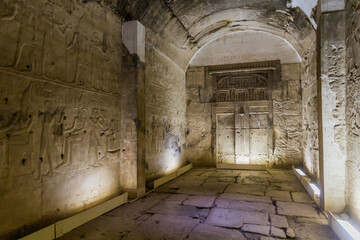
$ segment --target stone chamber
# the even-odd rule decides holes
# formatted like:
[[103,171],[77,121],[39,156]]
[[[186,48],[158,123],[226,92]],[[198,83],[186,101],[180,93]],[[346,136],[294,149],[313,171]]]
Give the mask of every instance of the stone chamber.
[[[338,239],[328,224],[333,213],[356,228],[360,223],[360,0],[143,0],[0,0],[0,239],[18,239],[65,218],[75,215],[127,192],[131,199],[139,198],[151,189],[154,181],[192,163],[194,169],[134,202],[128,203],[68,233],[62,239],[218,239],[269,239],[286,238],[309,239]],[[320,201],[314,203],[293,173],[292,167],[301,169],[320,190]]]

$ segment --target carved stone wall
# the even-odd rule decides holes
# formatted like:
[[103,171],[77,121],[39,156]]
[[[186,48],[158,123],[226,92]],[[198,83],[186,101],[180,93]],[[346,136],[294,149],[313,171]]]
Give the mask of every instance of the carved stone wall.
[[318,123],[318,98],[317,75],[316,71],[317,66],[316,59],[317,56],[316,51],[316,44],[314,43],[307,53],[303,60],[302,65],[302,82],[301,80],[302,87],[302,91],[303,131],[303,141],[304,143],[303,148],[303,153],[304,165],[307,171],[310,175],[314,179],[318,182],[320,177],[319,162],[319,146]]
[[120,90],[121,56],[121,22],[109,9],[93,2],[85,3],[78,1],[0,1],[0,170],[0,236],[9,236],[18,237],[53,221],[73,214],[120,193],[120,166],[121,142],[119,96]]
[[[216,147],[214,144],[215,135],[213,135],[215,130],[212,122],[217,122],[211,116],[213,107],[215,102],[222,102],[221,106],[225,106],[227,101],[230,105],[234,102],[258,102],[254,105],[258,105],[262,101],[272,101],[272,115],[271,126],[273,130],[271,143],[272,149],[271,153],[265,163],[269,166],[276,167],[288,167],[294,164],[300,164],[302,160],[301,137],[302,132],[301,125],[302,112],[301,107],[300,74],[300,64],[283,64],[281,67],[281,80],[266,70],[261,70],[256,74],[236,73],[236,69],[232,69],[235,65],[221,66],[221,68],[227,68],[226,71],[234,73],[225,75],[221,74],[216,78],[213,73],[217,71],[217,67],[196,67],[187,69],[187,81],[186,85],[187,89],[187,141],[186,158],[198,165],[215,165],[215,157],[213,152]],[[238,67],[270,67],[262,63],[258,66],[251,64],[239,64]]]
[[359,70],[360,62],[360,1],[351,0],[347,2],[346,11],[346,52],[347,50],[346,68],[347,102],[346,118],[347,122],[347,163],[346,161],[347,169],[347,201],[348,207],[353,218],[360,224],[360,157],[360,79],[360,68]]
[[154,178],[170,172],[180,167],[185,164],[184,150],[185,142],[186,114],[185,91],[185,71],[164,54],[147,43],[146,48],[146,58],[147,66],[146,70],[145,97],[145,152],[145,174],[147,180],[153,180]]

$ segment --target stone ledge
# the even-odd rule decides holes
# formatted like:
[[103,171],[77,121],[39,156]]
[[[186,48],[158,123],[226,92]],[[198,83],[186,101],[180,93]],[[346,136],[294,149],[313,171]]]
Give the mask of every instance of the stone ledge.
[[62,220],[50,225],[35,232],[18,240],[36,240],[40,239],[45,240],[50,240],[55,239],[62,236],[66,233],[86,223],[119,206],[127,202],[128,200],[128,194],[126,191],[125,193],[93,207],[84,211]]

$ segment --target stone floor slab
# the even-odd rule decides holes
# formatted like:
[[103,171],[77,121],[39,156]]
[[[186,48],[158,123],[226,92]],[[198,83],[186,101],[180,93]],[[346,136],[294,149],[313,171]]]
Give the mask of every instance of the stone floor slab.
[[263,235],[270,236],[270,226],[255,225],[251,224],[244,224],[241,229],[242,231],[246,232],[255,233]]
[[309,194],[302,192],[292,192],[291,194],[292,196],[292,200],[293,198],[294,202],[303,203],[310,203],[310,204],[314,203],[313,199],[309,196]]
[[268,217],[267,213],[256,212],[237,210],[233,209],[213,208],[210,213],[206,221],[206,223],[211,225],[218,226],[233,228],[240,228],[244,223],[253,224],[265,225],[269,225]]
[[283,238],[283,239],[286,238],[286,234],[285,233],[283,229],[282,231],[282,229],[271,226],[270,235],[274,237]]
[[152,208],[148,210],[147,209],[147,213],[156,214],[160,214],[177,215],[191,217],[195,218],[199,218],[199,215],[196,207],[192,206],[188,206],[180,205],[169,202],[163,202],[158,204]]
[[270,214],[270,218],[271,226],[281,228],[285,228],[289,227],[288,222],[285,216],[276,215],[274,214]]
[[271,190],[267,190],[265,196],[271,197],[274,200],[287,201],[292,202],[292,199],[289,191],[285,191],[277,190],[269,189]]
[[218,227],[206,224],[200,224],[196,226],[196,227],[190,234],[188,239],[195,240],[225,239],[230,240],[244,240],[246,239],[242,233],[240,231],[232,229],[228,229],[220,227]]
[[221,199],[217,199],[215,203],[217,207],[224,208],[234,209],[241,210],[254,211],[270,213],[275,213],[275,206],[271,204],[255,202],[251,202],[234,200],[223,199],[219,198]]
[[213,196],[203,196],[196,195],[192,196],[189,196],[183,203],[183,205],[186,205],[198,207],[208,208],[212,207],[215,200],[215,197]]
[[319,216],[317,212],[313,206],[311,205],[298,203],[277,201],[278,202],[276,202],[278,214],[282,215],[291,216],[296,216],[314,218],[319,218]]
[[262,185],[249,185],[235,184],[231,184],[226,188],[225,193],[238,193],[255,195],[264,196],[266,190],[266,186]]
[[257,196],[249,194],[231,193],[224,193],[219,196],[219,199],[225,199],[236,200],[254,202],[260,202],[272,204],[272,202],[271,197],[261,196]]
[[128,234],[124,239],[129,240],[157,239],[184,239],[192,230],[199,222],[199,221],[190,217],[169,215],[155,214],[148,220],[142,224],[133,231]]

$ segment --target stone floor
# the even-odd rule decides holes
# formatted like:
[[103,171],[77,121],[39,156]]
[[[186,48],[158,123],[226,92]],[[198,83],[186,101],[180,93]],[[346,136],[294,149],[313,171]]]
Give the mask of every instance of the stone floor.
[[310,240],[323,239],[338,239],[327,224],[327,220],[299,183],[292,171],[277,170],[259,171],[227,170],[219,170],[212,168],[200,168],[192,170],[178,178],[162,186],[141,199],[131,204],[126,204],[72,231],[61,238],[66,240],[79,239],[126,239],[130,240],[143,239],[237,239],[306,239]]

